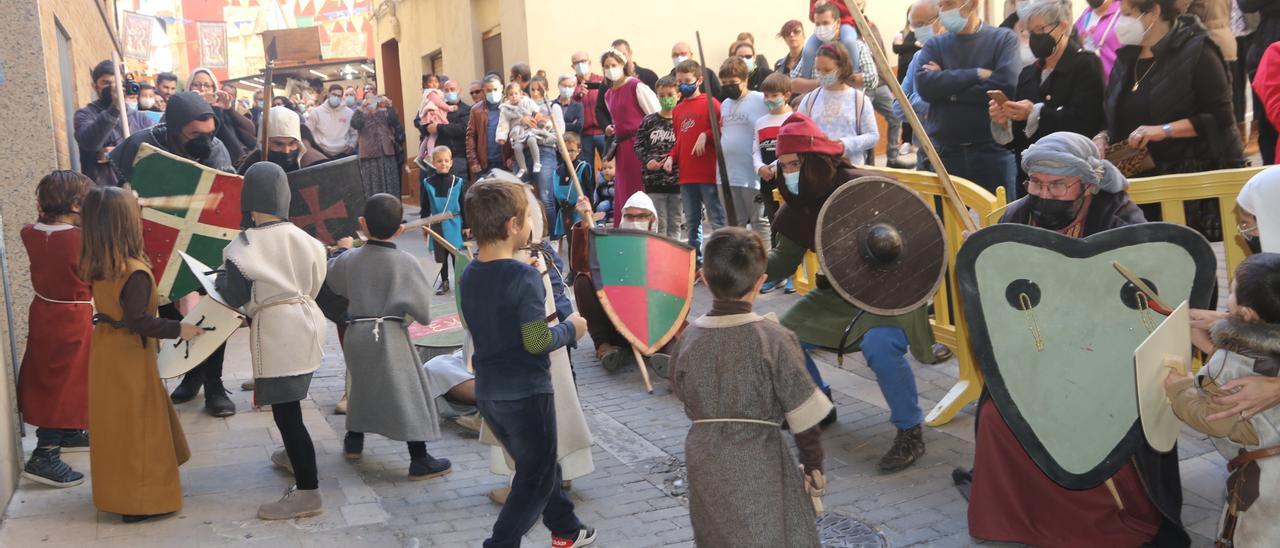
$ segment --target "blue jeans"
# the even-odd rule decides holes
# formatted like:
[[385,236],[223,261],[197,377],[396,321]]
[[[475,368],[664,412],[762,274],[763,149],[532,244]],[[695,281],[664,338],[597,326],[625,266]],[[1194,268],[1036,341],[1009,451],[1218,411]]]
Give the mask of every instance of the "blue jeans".
[[992,143],[986,143],[938,146],[937,152],[950,175],[961,177],[971,181],[994,194],[997,188],[1006,188],[1008,202],[1016,200],[1016,177],[1017,171],[1013,154],[1002,146]]
[[726,214],[720,199],[715,183],[691,183],[680,185],[687,236],[687,243],[697,251],[699,260],[701,262],[702,224],[702,208],[706,208],[713,230],[726,226]]
[[574,513],[574,505],[561,488],[561,471],[557,461],[557,438],[553,394],[540,394],[523,399],[494,401],[481,399],[477,401],[477,407],[487,426],[510,454],[515,464],[510,493],[497,518],[490,537],[482,545],[487,548],[504,547],[518,547],[524,534],[532,528],[540,515],[544,525],[554,534],[572,535],[583,526]]
[[[554,187],[559,157],[555,147],[539,145],[538,150],[540,155],[541,167],[540,171],[536,174],[530,171],[529,175],[531,183],[535,185],[538,195],[543,202],[547,220],[553,219],[555,215],[555,204]],[[532,166],[533,162],[530,156],[528,164]]]
[[[601,134],[590,136],[582,136],[580,158],[590,164],[594,171],[596,164],[596,154],[603,156],[607,150],[606,145],[606,137],[602,132]],[[603,96],[599,99],[603,101]]]
[[[823,43],[814,33],[809,37],[804,46],[800,63],[798,67],[798,74],[800,78],[813,78],[813,71],[817,52]],[[857,42],[858,32],[852,25],[841,25],[839,41],[844,47],[850,58],[855,73],[861,72],[859,52],[859,46]]]
[[[918,393],[914,375],[905,357],[909,344],[905,331],[896,327],[878,327],[868,330],[862,337],[860,347],[869,366],[876,375],[877,384],[890,408],[890,421],[896,428],[904,430],[922,424],[924,417],[918,402]],[[809,351],[819,347],[801,341],[802,348],[805,352],[806,367],[817,386],[824,390],[828,389]]]

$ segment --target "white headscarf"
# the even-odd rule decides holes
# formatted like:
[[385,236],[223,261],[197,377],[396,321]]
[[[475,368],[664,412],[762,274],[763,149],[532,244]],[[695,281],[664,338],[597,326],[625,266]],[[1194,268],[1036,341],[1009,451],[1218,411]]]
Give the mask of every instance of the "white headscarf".
[[190,85],[196,74],[201,73],[205,73],[210,78],[213,83],[214,90],[215,92],[219,90],[219,82],[217,78],[210,69],[202,67],[198,67],[193,69],[186,82],[187,90],[190,91]]
[[1272,166],[1260,172],[1249,180],[1242,188],[1237,198],[1237,204],[1244,210],[1256,216],[1263,252],[1280,252],[1280,166]]
[[641,230],[656,231],[657,217],[656,208],[652,199],[645,192],[636,192],[629,197],[623,208],[624,212],[628,208],[637,208],[647,210],[653,216],[653,220],[648,223],[648,227],[637,223],[624,220],[620,222],[620,228],[625,228]]
[[1056,132],[1042,138],[1023,152],[1022,161],[1023,170],[1027,173],[1042,173],[1063,177],[1079,177],[1082,183],[1095,186],[1101,191],[1113,193],[1125,190],[1129,185],[1127,180],[1111,162],[1099,158],[1096,146],[1090,139],[1080,134],[1069,132]]
[[[296,140],[300,146],[300,155],[307,153],[305,143],[302,139],[300,129],[300,116],[294,111],[284,106],[274,106],[269,109],[267,115],[269,119],[264,129],[270,133],[264,137],[268,139],[274,137],[288,137]],[[266,146],[265,138],[262,146]]]

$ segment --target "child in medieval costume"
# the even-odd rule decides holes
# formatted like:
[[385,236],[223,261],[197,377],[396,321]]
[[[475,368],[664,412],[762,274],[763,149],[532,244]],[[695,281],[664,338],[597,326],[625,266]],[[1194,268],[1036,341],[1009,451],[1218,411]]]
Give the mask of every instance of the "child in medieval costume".
[[[553,241],[557,241],[566,236],[568,228],[579,220],[578,214],[574,211],[574,206],[578,200],[579,195],[567,166],[561,164],[557,170],[555,185],[553,189],[555,204],[553,217],[548,219],[550,236]],[[583,192],[590,194],[594,180],[594,171],[591,165],[579,158],[581,147],[581,137],[573,132],[566,132],[563,137],[568,156],[574,159],[573,169],[579,182],[583,185]]]
[[387,194],[378,194],[369,198],[359,223],[370,239],[361,248],[347,251],[330,260],[327,288],[350,301],[347,310],[350,317],[343,348],[351,383],[346,422],[348,432],[344,440],[344,455],[349,460],[361,459],[365,433],[369,432],[407,443],[410,456],[409,480],[424,480],[446,475],[452,470],[450,460],[433,458],[427,451],[425,442],[440,438],[438,414],[429,382],[408,332],[408,325],[413,321],[429,323],[430,282],[415,257],[397,248],[392,240],[404,231],[401,223],[403,208],[398,198]]
[[36,190],[39,213],[38,223],[23,226],[20,234],[29,258],[31,278],[35,295],[29,310],[27,343],[17,384],[19,399],[24,421],[36,426],[37,445],[22,472],[24,478],[55,487],[71,487],[83,482],[85,476],[60,460],[60,451],[88,451],[88,408],[87,389],[93,309],[89,285],[80,280],[78,268],[81,249],[81,229],[77,226],[82,199],[94,183],[91,179],[75,171],[57,170],[42,178]]
[[1228,316],[1215,322],[1206,330],[1193,327],[1193,343],[1211,357],[1195,377],[1172,371],[1164,382],[1175,414],[1193,428],[1210,436],[1224,458],[1228,460],[1227,496],[1218,538],[1231,546],[1271,546],[1280,536],[1280,524],[1275,519],[1280,513],[1280,494],[1275,489],[1280,480],[1280,423],[1280,407],[1273,407],[1255,415],[1234,412],[1232,404],[1217,401],[1236,392],[1233,381],[1252,376],[1276,377],[1280,371],[1280,253],[1262,253],[1250,256],[1238,266],[1228,299]]
[[[758,235],[741,228],[728,228],[715,231],[706,242],[702,278],[714,296],[711,312],[693,322],[681,336],[672,354],[671,385],[693,423],[686,440],[689,487],[689,511],[697,546],[820,546],[811,496],[821,496],[822,445],[820,423],[833,407],[830,401],[810,380],[798,337],[788,329],[751,311],[766,276],[766,248]],[[802,467],[797,468],[781,432],[784,422],[794,434]]]
[[93,300],[97,309],[90,347],[88,400],[89,404],[90,456],[94,505],[100,511],[120,514],[127,524],[180,511],[182,507],[182,492],[178,467],[191,456],[182,428],[157,369],[158,339],[192,339],[204,332],[200,327],[157,317],[158,301],[155,283],[144,251],[141,221],[137,200],[131,192],[113,187],[101,187],[88,192],[81,211],[83,238],[80,259],[81,278],[91,285]]
[[585,546],[595,541],[595,530],[581,524],[574,512],[574,505],[562,489],[561,463],[570,460],[562,455],[564,441],[579,442],[585,436],[585,447],[573,452],[590,462],[590,439],[583,420],[580,432],[562,432],[562,396],[576,397],[566,359],[558,365],[550,355],[586,333],[585,321],[575,314],[565,323],[554,322],[555,307],[548,298],[548,279],[523,250],[536,235],[541,236],[541,203],[524,184],[505,181],[478,182],[469,192],[465,204],[469,224],[480,247],[478,255],[461,275],[461,311],[474,340],[477,406],[484,420],[483,440],[487,436],[510,451],[510,456],[491,459],[491,470],[500,466],[514,467],[511,487],[486,546],[515,546],[540,516],[551,532],[553,547]]
[[260,505],[257,516],[267,521],[315,516],[323,512],[314,445],[303,421],[300,401],[307,396],[313,372],[319,367],[323,352],[325,318],[315,300],[325,281],[326,253],[323,245],[288,220],[291,193],[285,172],[277,164],[262,162],[249,167],[244,180],[240,203],[242,212],[251,218],[253,226],[245,230],[224,249],[225,271],[217,276],[216,284],[227,305],[242,308],[251,321],[251,353],[255,381],[254,406],[269,406],[285,447],[271,456],[271,461],[293,472],[295,482],[279,501]]
[[[431,151],[431,160],[434,173],[425,174],[421,181],[422,206],[420,212],[422,218],[444,213],[453,213],[455,217],[433,226],[432,230],[443,236],[455,249],[462,249],[463,243],[462,196],[464,192],[465,180],[451,173],[453,163],[452,152],[448,147],[439,146]],[[437,262],[440,266],[440,281],[435,290],[435,295],[443,295],[450,290],[449,275],[449,268],[452,258],[450,252],[428,235],[424,234]]]

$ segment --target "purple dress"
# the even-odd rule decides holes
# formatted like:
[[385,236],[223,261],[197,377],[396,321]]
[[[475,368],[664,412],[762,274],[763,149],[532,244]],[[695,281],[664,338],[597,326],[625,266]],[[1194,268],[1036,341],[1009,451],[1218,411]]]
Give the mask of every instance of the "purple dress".
[[613,121],[617,143],[615,158],[616,167],[615,184],[615,204],[614,227],[618,226],[622,218],[620,205],[625,204],[631,195],[643,189],[642,165],[635,151],[635,136],[645,115],[636,97],[636,89],[641,80],[631,77],[620,88],[606,90],[605,101]]

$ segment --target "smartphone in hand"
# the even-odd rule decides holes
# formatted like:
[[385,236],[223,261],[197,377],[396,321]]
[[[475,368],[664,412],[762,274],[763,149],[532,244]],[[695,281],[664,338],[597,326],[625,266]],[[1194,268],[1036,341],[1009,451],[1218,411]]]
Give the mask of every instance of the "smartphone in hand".
[[986,92],[990,99],[996,102],[997,105],[1002,105],[1010,100],[1003,91],[999,90],[990,90]]

